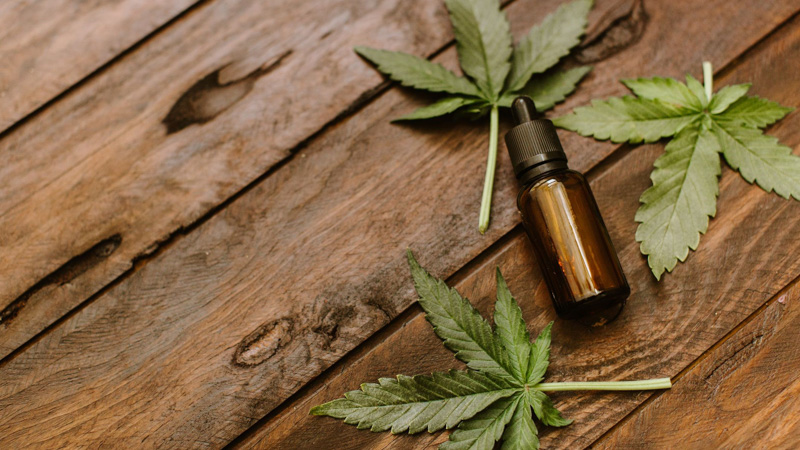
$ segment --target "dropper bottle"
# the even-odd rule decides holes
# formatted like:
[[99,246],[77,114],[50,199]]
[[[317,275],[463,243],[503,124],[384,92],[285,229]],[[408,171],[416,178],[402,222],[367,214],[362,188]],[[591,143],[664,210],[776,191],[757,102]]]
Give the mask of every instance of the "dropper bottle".
[[561,318],[576,319],[592,325],[601,325],[613,319],[618,315],[630,293],[630,289],[589,185],[583,175],[568,168],[566,157],[552,121],[537,118],[534,102],[527,96],[515,98],[511,110],[517,125],[506,134],[505,139],[516,176],[522,185],[517,201],[525,229],[530,239],[557,313]]

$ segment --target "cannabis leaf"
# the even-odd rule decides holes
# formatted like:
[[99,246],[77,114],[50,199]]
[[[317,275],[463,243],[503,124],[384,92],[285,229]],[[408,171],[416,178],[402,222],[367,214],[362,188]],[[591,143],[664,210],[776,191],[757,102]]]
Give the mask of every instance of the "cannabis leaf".
[[436,372],[429,376],[418,375],[411,377],[399,375],[395,378],[380,378],[377,383],[363,383],[360,389],[346,393],[344,397],[312,408],[311,414],[343,419],[345,423],[376,432],[389,430],[393,433],[435,431],[457,427],[450,435],[450,440],[441,445],[440,449],[492,449],[498,440],[503,439],[503,449],[539,449],[539,443],[533,414],[545,425],[559,427],[569,425],[572,421],[563,418],[545,392],[572,390],[628,390],[661,389],[672,387],[669,378],[623,382],[569,382],[541,383],[549,363],[552,322],[543,329],[535,341],[531,342],[521,311],[499,270],[497,270],[497,299],[494,318],[494,330],[473,306],[457,292],[425,271],[408,250],[408,259],[420,303],[436,333],[456,356],[467,364],[467,371]]
[[480,118],[489,112],[490,120],[489,152],[479,217],[479,230],[483,234],[488,227],[497,154],[499,107],[510,107],[512,100],[519,95],[529,95],[541,111],[549,109],[573,92],[577,84],[592,68],[585,66],[565,71],[550,70],[577,44],[587,25],[587,17],[594,0],[575,0],[561,6],[531,30],[514,49],[509,24],[498,0],[444,0],[448,9],[456,40],[456,48],[464,78],[440,65],[409,54],[362,47],[354,48],[358,54],[375,64],[378,70],[405,86],[449,94],[438,101],[397,119],[395,121],[427,119],[457,112]]
[[667,145],[664,154],[656,160],[651,177],[653,185],[642,194],[635,220],[640,223],[636,235],[642,253],[648,256],[648,263],[657,280],[667,271],[671,272],[679,261],[684,262],[690,249],[696,250],[701,234],[706,232],[710,218],[715,216],[721,153],[732,168],[738,170],[748,182],[757,184],[768,192],[774,191],[783,197],[800,200],[800,157],[793,155],[790,148],[779,144],[776,138],[765,135],[762,129],[780,119],[793,110],[771,101],[746,95],[751,84],[727,85],[713,95],[711,65],[704,62],[705,86],[688,74],[685,84],[670,78],[643,78],[622,81],[637,97],[628,96],[592,101],[592,106],[576,108],[571,114],[554,119],[555,125],[598,139],[635,143],[656,141],[664,137],[675,137]]

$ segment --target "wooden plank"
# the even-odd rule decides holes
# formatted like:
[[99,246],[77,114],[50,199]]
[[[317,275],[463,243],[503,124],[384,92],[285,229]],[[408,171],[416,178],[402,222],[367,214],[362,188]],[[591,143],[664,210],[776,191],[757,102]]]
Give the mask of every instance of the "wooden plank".
[[[0,268],[0,353],[3,357],[131,267],[133,261],[153,251],[163,241],[194,222],[289,155],[298,144],[384,83],[382,77],[352,52],[353,45],[367,44],[425,55],[435,51],[452,38],[443,2],[389,0],[378,3],[366,0],[292,1],[257,2],[237,0],[211,3],[186,17],[0,140],[0,246]],[[105,248],[98,258],[91,249]],[[54,277],[54,272],[73,276]],[[45,282],[58,277],[59,283]]]
[[[635,147],[608,169],[589,177],[634,292],[620,319],[600,329],[590,329],[557,319],[548,381],[617,380],[675,376],[800,272],[800,207],[748,184],[729,169],[724,169],[717,218],[712,221],[698,251],[659,284],[652,277],[634,239],[636,224],[632,221],[640,193],[648,186],[653,161],[663,152],[663,144]],[[309,409],[357,387],[363,382],[397,375],[423,373],[461,366],[434,335],[416,304],[403,321],[391,330],[377,334],[355,352],[344,358],[273,416],[252,429],[239,443],[242,448],[289,449],[299,445],[338,448],[421,448],[446,439],[446,433],[413,436],[363,432],[333,419],[308,416]],[[523,309],[531,331],[536,332],[556,317],[526,237],[518,227],[510,239],[451,285],[474,301],[485,316],[491,313],[494,295],[494,268],[500,267]],[[744,61],[718,80],[718,85],[753,81],[753,93],[794,105],[800,103],[800,80],[792,75],[793,58],[800,53],[799,17],[744,57]],[[562,430],[546,429],[542,435],[542,448],[575,448],[587,446],[648,397],[649,393],[616,393],[586,394],[562,393],[554,396],[558,407],[576,423]],[[800,146],[800,115],[796,112],[770,131],[789,145]]]
[[796,281],[740,329],[707,355],[675,384],[673,388],[639,410],[595,445],[596,449],[643,448],[673,448],[696,449],[719,448],[800,448],[800,378],[796,375],[800,364],[800,348],[797,343],[800,330],[800,284]]
[[170,1],[140,0],[76,2],[68,0],[44,2],[7,1],[0,4],[0,54],[2,58],[0,73],[0,132],[43,105],[155,30],[165,25],[198,0],[176,0]]
[[[402,254],[407,245],[417,250],[423,263],[440,275],[452,273],[517,223],[513,199],[516,184],[503,158],[492,230],[487,238],[476,234],[475,225],[484,163],[485,131],[468,124],[433,123],[412,128],[388,125],[388,119],[411,109],[416,102],[404,92],[393,89],[352,118],[333,126],[294,159],[139,270],[0,367],[0,434],[10,442],[25,440],[44,443],[100,441],[195,446],[227,442],[412,303],[413,297]],[[738,42],[704,48],[702,37],[715,33],[713,27],[679,29],[673,24],[698,6],[681,1],[652,5],[650,27],[636,45],[611,60],[599,62],[592,82],[615,91],[617,77],[642,74],[642,60],[630,57],[654,52],[667,39],[691,39],[717,61],[727,61],[768,31],[766,20],[760,32],[736,34]],[[527,25],[538,20],[539,13],[513,4],[511,15]],[[675,45],[674,64],[667,70],[682,71],[695,66]],[[781,2],[760,4],[765,16],[793,13]],[[724,23],[755,19],[741,8],[719,8],[730,13]],[[585,169],[586,159],[580,159],[572,146],[573,165]],[[641,179],[634,190],[643,190],[647,177],[640,166]],[[446,51],[442,60],[452,64],[454,53]],[[64,412],[65,416],[42,415],[43,410]]]

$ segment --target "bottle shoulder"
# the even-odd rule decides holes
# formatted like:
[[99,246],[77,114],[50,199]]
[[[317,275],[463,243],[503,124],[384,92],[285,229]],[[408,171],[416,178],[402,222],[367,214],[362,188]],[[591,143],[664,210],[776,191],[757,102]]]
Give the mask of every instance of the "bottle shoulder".
[[523,209],[525,204],[538,197],[543,192],[549,192],[557,185],[561,185],[566,192],[580,193],[591,192],[588,183],[584,175],[574,170],[569,169],[566,169],[543,174],[532,180],[521,188],[517,196],[517,205],[519,209]]
[[580,172],[570,169],[562,169],[545,173],[533,179],[521,188],[520,192],[529,191],[537,188],[543,185],[561,182],[565,184],[586,183],[585,176]]

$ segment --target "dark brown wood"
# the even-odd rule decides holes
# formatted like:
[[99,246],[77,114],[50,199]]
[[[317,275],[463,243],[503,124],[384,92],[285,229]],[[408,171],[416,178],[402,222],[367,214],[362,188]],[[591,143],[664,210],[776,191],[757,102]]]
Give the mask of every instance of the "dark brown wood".
[[[0,248],[0,311],[13,312],[13,321],[5,320],[0,328],[0,357],[9,353],[131,267],[134,260],[152,252],[163,241],[194,222],[291,154],[297,145],[339,115],[369,97],[384,82],[380,75],[351,51],[354,45],[368,44],[427,56],[452,39],[443,2],[342,0],[255,2],[241,0],[210,3],[185,17],[100,74],[0,140]],[[111,254],[78,272],[67,264],[114,235],[121,240]],[[41,286],[41,281],[59,269],[76,275],[65,282]]]
[[595,445],[596,449],[642,448],[658,449],[663,448],[703,449],[714,448],[800,448],[800,379],[797,375],[797,369],[800,365],[800,348],[796,339],[800,334],[800,283],[795,281],[790,287],[771,300],[768,306],[749,319],[747,324],[702,358],[699,363],[677,381],[672,389],[641,408]]
[[0,5],[0,84],[0,133],[103,65],[123,51],[174,18],[198,0],[101,1],[83,2],[60,0],[56,1],[7,1]]
[[[633,240],[636,226],[633,220],[639,194],[648,186],[653,161],[663,152],[662,144],[634,147],[608,169],[592,173],[592,185],[634,291],[620,319],[602,328],[590,329],[557,319],[548,381],[641,379],[676,375],[800,273],[800,209],[795,201],[787,201],[748,184],[728,168],[723,171],[718,212],[696,253],[657,284]],[[416,304],[402,322],[380,333],[303,390],[302,394],[248,434],[240,443],[243,448],[291,449],[301,445],[358,448],[421,448],[447,438],[445,433],[411,436],[364,432],[333,419],[308,416],[310,408],[358,387],[360,383],[394,375],[424,373],[460,366],[434,335]],[[555,316],[525,235],[517,227],[510,240],[474,264],[468,273],[451,284],[474,301],[485,316],[492,310],[494,291],[494,267],[500,267],[521,304],[531,332],[536,332]],[[800,52],[799,19],[795,19],[755,49],[716,82],[720,85],[752,81],[754,93],[793,105],[800,103],[800,80],[792,76],[791,55]],[[557,394],[555,403],[576,423],[562,430],[546,429],[542,435],[543,448],[577,448],[588,445],[652,394],[646,393]],[[794,113],[770,131],[788,145],[800,147],[800,114]],[[789,363],[785,368],[792,374],[797,366]]]
[[[475,232],[487,134],[478,126],[441,121],[415,127],[390,126],[387,120],[413,108],[421,99],[393,89],[351,118],[329,128],[292,160],[144,266],[0,367],[0,436],[9,443],[30,442],[44,445],[90,443],[123,446],[222,446],[407,307],[414,299],[401,253],[407,245],[417,250],[421,261],[439,275],[448,276],[517,224],[513,196],[517,186],[503,158],[498,178],[493,227],[485,238]],[[657,73],[674,74],[695,69],[696,61],[676,46],[664,50],[667,60],[641,58],[663,48],[664,40],[691,40],[720,66],[733,59],[795,10],[782,2],[762,3],[758,18],[740,8],[722,8],[715,17],[749,24],[725,41],[703,40],[726,27],[709,24],[679,28],[673,25],[698,7],[694,2],[657,3],[647,10],[651,18],[639,41],[611,59],[599,62],[593,75],[568,107],[591,96],[621,93],[617,77]],[[627,184],[618,182],[603,194],[606,202],[618,197],[626,202],[609,213],[619,228],[613,231],[616,242],[632,242],[634,195],[646,187],[649,167],[661,148],[652,146],[638,149],[635,158],[624,166]],[[586,170],[616,147],[570,136],[566,138],[575,167]],[[223,133],[244,125],[220,121],[230,110],[209,123],[187,127],[168,138],[189,141],[183,133],[202,128],[208,133]],[[525,26],[540,20],[540,11],[512,4],[512,18]],[[749,260],[757,268],[790,267],[787,255],[774,261]],[[772,238],[789,252],[793,248],[788,227]],[[779,211],[789,203],[770,195],[759,206]],[[642,264],[636,248],[626,247],[628,264]],[[188,176],[171,166],[163,171],[175,177]],[[699,6],[708,14],[720,5],[709,2]],[[628,366],[611,375],[640,374]],[[451,66],[455,57],[450,50],[440,59]],[[650,323],[635,332],[651,338]],[[166,103],[162,120],[181,96]],[[142,204],[149,207],[163,200],[159,195]],[[197,199],[197,192],[186,186],[185,197]],[[207,165],[203,184],[218,165]],[[123,232],[121,245],[111,256],[119,255],[128,237]],[[243,153],[256,144],[243,138]],[[259,82],[237,107],[257,93]],[[151,232],[135,221],[140,236]],[[754,223],[742,233],[763,229]],[[767,282],[779,283],[783,271]],[[640,280],[645,287],[654,282],[650,278]],[[184,86],[188,91],[203,76]],[[663,283],[661,289],[675,288],[676,284]],[[720,248],[707,238],[709,249]],[[580,351],[578,336],[571,345]]]

